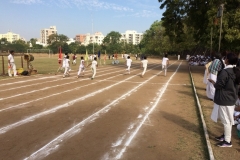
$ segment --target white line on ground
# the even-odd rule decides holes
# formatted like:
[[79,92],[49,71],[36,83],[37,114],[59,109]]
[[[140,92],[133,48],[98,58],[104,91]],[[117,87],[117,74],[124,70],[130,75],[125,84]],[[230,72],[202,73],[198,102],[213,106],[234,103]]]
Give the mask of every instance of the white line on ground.
[[56,112],[56,111],[70,106],[77,102],[84,100],[87,98],[94,96],[97,94],[109,89],[119,84],[123,83],[129,79],[130,79],[136,76],[134,75],[124,80],[104,88],[86,95],[80,98],[72,100],[62,105],[61,105],[54,107],[53,108],[43,112],[37,114],[29,117],[25,119],[9,125],[4,127],[0,128],[0,134],[6,133],[8,131],[14,128],[27,123],[35,120],[36,119],[49,114]]
[[[115,105],[113,104],[119,103],[120,100],[124,99],[132,93],[133,93],[139,88],[146,83],[155,77],[157,76],[155,75],[154,75],[147,80],[140,84],[118,98],[113,101],[112,102],[93,114],[88,117],[73,127],[66,131],[62,134],[57,137],[41,148],[37,151],[33,153],[28,157],[23,160],[29,160],[42,159],[48,155],[52,153],[58,149],[62,142],[63,141],[67,140],[69,137],[73,137],[75,135],[80,132],[83,127],[90,123],[94,120],[100,117],[100,113],[102,116],[103,114],[108,112],[111,108],[110,106],[114,107]],[[129,79],[135,76],[132,76],[127,79]],[[158,72],[161,73],[162,71]],[[120,81],[119,83],[121,83]]]
[[[33,86],[37,85],[51,82],[60,81],[63,79],[58,76],[57,78],[59,79],[54,80],[44,81],[45,82],[36,83],[28,85],[21,86],[17,87],[9,88],[4,90],[0,90],[0,92],[2,92],[12,90],[23,88],[30,87],[28,86]],[[115,71],[117,70],[115,69],[107,69],[105,70],[102,70],[97,73],[107,72],[105,71],[107,70],[108,71],[114,70]],[[91,71],[87,71],[84,73],[89,72]],[[57,76],[53,77],[51,78],[56,78],[56,77]],[[112,72],[110,73],[114,73],[116,72]],[[70,78],[66,78],[64,79],[68,79]],[[37,80],[39,79],[35,79],[33,80]],[[76,77],[75,75],[74,77]],[[76,74],[77,76],[77,73]]]
[[[106,80],[117,77],[117,76],[121,76],[119,75],[115,76],[113,76],[103,80],[98,81],[94,81],[94,82],[83,86],[77,87],[76,88],[63,91],[60,93],[51,94],[51,95],[43,97],[33,100],[26,102],[13,106],[5,108],[0,110],[0,112],[6,111],[12,109],[21,108],[25,107],[22,105],[24,105],[34,102],[48,98],[58,95],[69,92],[80,89],[81,88],[89,86],[93,84],[94,84],[105,81]],[[105,75],[103,75],[99,76],[101,75],[97,76],[100,77]],[[88,78],[87,78],[83,80],[88,80]],[[152,67],[155,68],[157,67]]]
[[[68,84],[68,85],[74,83],[78,83],[79,81],[80,80],[75,80],[77,81],[67,82],[62,84],[49,87],[42,88],[40,89],[32,90],[28,92],[25,92],[21,94],[17,94],[12,96],[9,96],[4,98],[0,98],[0,101],[7,99],[14,98],[20,96],[26,95],[28,94],[37,92],[46,90],[61,86]],[[103,75],[97,77],[99,77],[114,73],[116,73],[116,71],[115,72],[106,73]],[[80,79],[83,80],[87,80],[90,78],[83,78],[85,79]],[[118,72],[123,72],[121,71],[117,71]]]
[[[125,151],[126,151],[127,147],[129,146],[133,139],[136,135],[142,126],[148,118],[151,113],[152,113],[159,103],[159,100],[160,102],[162,96],[165,92],[167,88],[169,83],[177,72],[179,68],[182,63],[183,62],[181,62],[176,70],[169,79],[164,86],[159,89],[159,94],[157,98],[154,103],[150,109],[144,116],[139,124],[130,135],[123,146],[122,147],[118,153],[116,153],[116,149],[115,150],[114,149],[115,153],[112,153],[116,155],[115,156],[114,158],[109,158],[112,159],[120,159]],[[129,133],[129,130],[128,131]],[[106,157],[106,154],[105,155]]]

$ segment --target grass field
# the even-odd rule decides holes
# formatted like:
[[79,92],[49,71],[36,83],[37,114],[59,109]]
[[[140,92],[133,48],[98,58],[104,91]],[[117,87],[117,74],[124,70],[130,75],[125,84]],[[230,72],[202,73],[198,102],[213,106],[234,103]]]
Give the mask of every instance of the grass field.
[[[31,63],[33,66],[38,72],[38,74],[55,74],[59,67],[58,60],[58,54],[53,55],[52,53],[51,55],[45,54],[33,54],[34,58],[34,62],[33,60]],[[0,76],[1,74],[0,79],[2,78],[6,78],[8,77],[7,73],[8,65],[7,67],[8,62],[7,60],[7,56],[2,56],[2,58],[0,62]],[[27,63],[23,58],[23,56],[15,56],[14,58],[17,69],[22,68],[25,70],[27,70]],[[71,64],[71,69],[74,70],[78,70],[80,59],[81,56],[85,56],[83,55],[76,55],[78,56],[76,65],[73,65]],[[105,65],[107,65],[112,64],[112,59],[107,59]],[[104,61],[102,58],[101,61],[98,61],[99,66],[100,65],[104,65]],[[121,58],[119,59],[120,63],[126,63],[123,61],[125,60]],[[4,66],[5,76],[3,73],[3,64],[4,62]],[[70,63],[72,63],[72,55],[70,55],[70,59],[71,61]],[[91,63],[90,62],[90,60],[85,63],[87,64]],[[21,60],[22,59],[24,60]]]

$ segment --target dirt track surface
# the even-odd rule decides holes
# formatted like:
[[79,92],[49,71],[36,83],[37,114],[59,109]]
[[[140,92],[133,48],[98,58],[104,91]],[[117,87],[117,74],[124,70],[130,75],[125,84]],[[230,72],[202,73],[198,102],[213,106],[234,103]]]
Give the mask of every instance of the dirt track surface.
[[[190,159],[197,160],[208,159],[208,155],[194,98],[189,73],[188,66],[185,61],[171,61],[166,78],[161,70],[160,60],[149,60],[147,71],[143,79],[140,76],[141,70],[139,61],[135,61],[132,66],[131,75],[125,74],[126,65],[107,65],[98,67],[95,80],[90,80],[91,73],[89,68],[87,69],[84,77],[76,78],[76,71],[72,71],[70,77],[62,78],[62,74],[56,75],[40,75],[25,77],[10,78],[0,81],[0,140],[1,144],[0,151],[0,159],[7,160],[31,159],[36,160],[111,160],[119,159],[126,160],[159,160]],[[193,73],[199,79],[203,72],[199,69]],[[235,153],[238,148],[226,149],[231,153]],[[204,104],[210,109],[212,104],[205,104],[206,100],[202,100]],[[219,152],[224,149],[214,148],[214,152]],[[216,135],[213,130],[210,135]],[[199,89],[202,85],[197,83]],[[233,146],[237,146],[236,141]]]

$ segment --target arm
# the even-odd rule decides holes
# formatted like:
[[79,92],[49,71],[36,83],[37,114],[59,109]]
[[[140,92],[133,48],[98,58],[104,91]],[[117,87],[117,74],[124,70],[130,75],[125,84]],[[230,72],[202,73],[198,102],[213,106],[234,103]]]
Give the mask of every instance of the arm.
[[222,89],[226,84],[226,80],[228,79],[228,75],[226,71],[224,70],[223,69],[217,77],[217,80],[215,84],[214,82],[214,87],[217,89]]

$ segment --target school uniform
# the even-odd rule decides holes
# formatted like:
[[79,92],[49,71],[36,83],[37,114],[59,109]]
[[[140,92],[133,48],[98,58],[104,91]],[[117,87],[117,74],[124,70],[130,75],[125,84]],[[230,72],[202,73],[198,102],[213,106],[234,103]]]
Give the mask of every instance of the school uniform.
[[8,63],[8,74],[11,78],[12,76],[11,70],[12,71],[13,71],[14,76],[17,76],[16,66],[14,60],[14,58],[12,54],[9,54],[8,57],[8,61],[11,63]]
[[142,77],[145,73],[147,68],[148,60],[145,59],[141,61],[142,63],[143,68]]
[[69,75],[70,67],[69,62],[70,64],[70,60],[69,59],[65,59],[65,69],[63,77],[66,77],[64,76]]
[[80,63],[78,74],[79,77],[82,71],[83,73],[85,69],[84,63],[84,60],[81,60]]
[[162,70],[166,71],[165,72],[164,74],[166,77],[167,67],[167,61],[170,60],[166,57],[163,57],[162,64]]
[[132,59],[127,59],[126,61],[127,69],[126,69],[129,73],[130,75],[130,69],[132,61]]
[[91,68],[93,73],[92,78],[92,79],[95,78],[96,72],[97,62],[98,61],[94,60],[92,62]]

